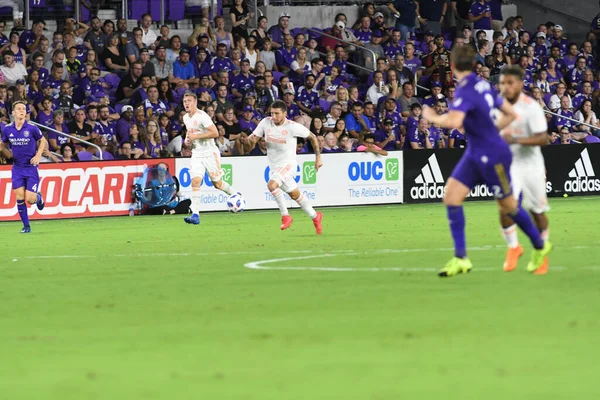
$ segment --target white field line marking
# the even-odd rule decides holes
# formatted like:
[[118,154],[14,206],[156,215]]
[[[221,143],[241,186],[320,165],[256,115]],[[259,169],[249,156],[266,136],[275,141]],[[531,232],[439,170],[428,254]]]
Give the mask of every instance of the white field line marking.
[[[75,259],[80,258],[93,258],[116,257],[169,257],[178,256],[182,257],[193,256],[228,255],[243,255],[266,254],[308,254],[317,252],[324,253],[329,253],[354,254],[356,251],[349,249],[343,250],[333,250],[329,251],[319,250],[284,250],[270,251],[266,250],[231,252],[175,253],[122,253],[112,254],[90,255],[39,255],[20,257],[23,259],[48,259],[71,258]],[[433,252],[431,251],[440,252],[453,251],[453,248],[417,248],[413,249],[410,248],[406,249],[380,249],[372,251],[386,253],[408,253]],[[485,246],[481,247],[474,247],[467,249],[470,251],[484,251],[501,249],[505,249],[505,246]]]
[[[336,267],[307,267],[303,266],[293,267],[286,266],[278,267],[274,267],[264,266],[267,264],[288,261],[330,257],[336,257],[339,255],[345,255],[368,254],[359,252],[350,254],[327,254],[307,256],[291,257],[263,260],[243,264],[245,268],[256,270],[277,270],[300,271],[315,271],[338,272],[428,272],[437,272],[440,268],[426,267],[393,267],[371,268]],[[482,267],[484,268],[474,268],[473,271],[492,272],[502,272],[501,268]],[[549,268],[553,271],[565,271],[565,267],[555,266]]]
[[[276,250],[274,251],[266,250],[228,252],[223,252],[165,253],[152,252],[144,253],[125,253],[90,255],[36,255],[20,257],[19,256],[7,257],[13,259],[83,259],[113,257],[173,257],[239,255],[274,254],[312,254],[316,253],[341,254],[355,254],[355,250],[351,249],[345,249],[341,250],[332,250],[328,251],[322,250]],[[395,249],[373,249],[373,252],[386,253],[412,253],[435,252],[450,252],[455,249],[451,247],[445,248],[417,248]],[[506,245],[488,246],[473,247],[466,249],[469,251],[492,251],[505,250]],[[561,246],[557,249],[577,250],[582,249],[600,249],[600,244],[596,246]]]

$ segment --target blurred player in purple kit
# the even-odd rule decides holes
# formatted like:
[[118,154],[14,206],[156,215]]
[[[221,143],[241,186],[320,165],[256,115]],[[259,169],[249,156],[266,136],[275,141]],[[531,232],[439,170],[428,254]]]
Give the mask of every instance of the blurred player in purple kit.
[[[534,249],[527,270],[534,271],[543,265],[545,257],[550,253],[552,246],[548,241],[544,242],[528,214],[518,203],[514,197],[511,186],[510,170],[512,155],[508,145],[499,134],[499,129],[503,129],[515,119],[517,115],[508,101],[495,94],[489,83],[478,77],[473,71],[475,59],[475,52],[469,45],[453,50],[451,61],[454,76],[459,80],[454,101],[451,106],[449,113],[440,115],[432,108],[424,107],[423,117],[447,129],[454,129],[463,126],[469,139],[469,146],[448,180],[444,197],[450,227],[455,247],[455,255],[439,272],[439,276],[448,277],[470,272],[473,263],[467,258],[465,231],[465,217],[462,204],[473,187],[482,182],[487,184],[494,194],[502,214],[507,216],[522,229],[532,242]],[[493,114],[497,108],[501,111],[496,123],[493,120]]]
[[26,122],[26,102],[17,101],[13,103],[13,111],[14,121],[2,128],[0,147],[1,152],[8,143],[13,158],[12,179],[12,185],[16,198],[18,211],[24,226],[20,233],[31,233],[26,202],[30,204],[36,204],[39,210],[44,209],[44,202],[42,196],[38,193],[40,180],[38,171],[38,167],[43,152],[47,145],[47,141],[43,136],[38,127]]

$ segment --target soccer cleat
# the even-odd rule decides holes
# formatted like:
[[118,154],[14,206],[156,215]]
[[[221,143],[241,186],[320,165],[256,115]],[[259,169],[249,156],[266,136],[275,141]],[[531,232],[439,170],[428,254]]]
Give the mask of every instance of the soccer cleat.
[[200,223],[200,219],[198,214],[194,214],[190,217],[185,217],[184,220],[187,224],[199,225]]
[[548,269],[548,257],[545,257],[542,266],[534,271],[533,274],[536,275],[543,275],[547,273]]
[[281,230],[285,230],[289,228],[291,225],[293,221],[292,217],[289,215],[284,215],[286,216],[282,216],[282,223],[280,228]]
[[546,241],[543,248],[538,250],[539,249],[534,249],[532,253],[531,259],[527,267],[527,272],[534,272],[543,267],[544,261],[548,255],[552,250],[552,245],[550,242]]
[[31,231],[31,230],[30,226],[24,226],[21,231],[20,233],[24,234],[32,232]]
[[43,210],[45,206],[45,204],[42,195],[39,193],[37,193],[37,201],[36,203],[38,210]]
[[521,245],[516,246],[518,247],[508,249],[506,254],[506,258],[503,267],[504,271],[508,272],[512,271],[517,268],[519,259],[523,254],[523,249]]
[[322,228],[322,222],[323,216],[321,212],[317,212],[317,216],[313,219],[313,223],[315,227],[316,231],[317,236],[318,235],[322,234],[323,229]]
[[467,258],[462,258],[454,257],[437,273],[441,277],[449,277],[457,275],[462,273],[465,274],[470,272],[472,268],[472,262]]

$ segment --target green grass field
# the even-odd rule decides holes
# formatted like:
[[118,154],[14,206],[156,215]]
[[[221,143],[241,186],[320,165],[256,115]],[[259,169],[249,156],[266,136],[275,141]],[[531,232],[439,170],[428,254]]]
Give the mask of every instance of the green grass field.
[[470,275],[441,280],[434,272],[453,255],[443,207],[439,204],[324,209],[324,235],[316,238],[311,221],[299,211],[293,211],[294,223],[289,231],[279,232],[279,215],[274,212],[219,213],[203,214],[201,226],[186,226],[180,217],[133,217],[33,222],[31,235],[19,235],[20,223],[1,223],[0,288],[0,398],[8,400],[133,399],[258,399],[262,400],[365,399],[595,399],[599,394],[597,379],[599,354],[600,200],[571,198],[551,201],[551,237],[555,246],[547,276],[531,276],[524,270],[532,247],[521,236],[526,252],[516,272],[503,273],[504,250],[493,202],[479,202],[466,204],[468,245],[475,268]]

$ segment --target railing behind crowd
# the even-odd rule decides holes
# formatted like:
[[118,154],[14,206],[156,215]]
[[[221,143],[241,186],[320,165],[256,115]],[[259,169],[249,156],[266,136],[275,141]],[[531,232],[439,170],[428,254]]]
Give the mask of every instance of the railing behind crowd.
[[87,144],[89,146],[95,147],[98,151],[98,158],[103,161],[102,150],[99,146],[95,144],[79,138],[75,136],[62,132],[59,131],[42,124],[33,121],[29,121],[29,123],[36,126],[41,129],[50,131],[55,133],[61,136],[67,137],[73,140],[75,140],[79,142]]

